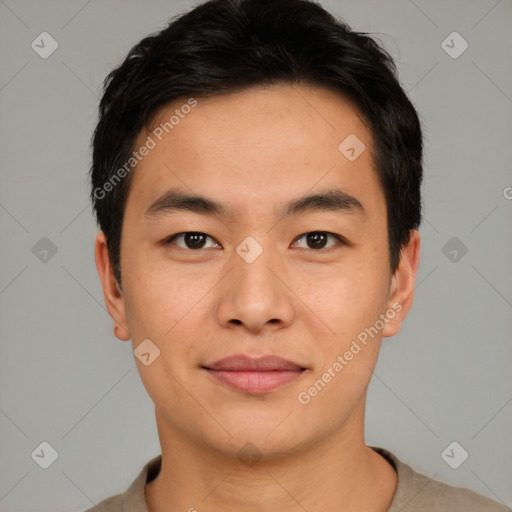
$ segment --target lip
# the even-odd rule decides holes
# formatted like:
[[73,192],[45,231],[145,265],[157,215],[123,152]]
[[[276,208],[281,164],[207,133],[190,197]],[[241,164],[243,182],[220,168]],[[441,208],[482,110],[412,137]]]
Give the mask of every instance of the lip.
[[289,360],[276,356],[272,355],[256,358],[241,354],[227,357],[205,366],[205,368],[212,370],[233,371],[254,371],[258,372],[271,371],[294,371],[304,369],[302,366]]
[[203,367],[212,376],[217,380],[231,388],[243,392],[251,394],[259,394],[269,392],[279,388],[297,379],[303,374],[306,369],[298,364],[277,356],[266,356],[259,358],[253,358],[243,355],[234,355],[217,361],[213,363]]

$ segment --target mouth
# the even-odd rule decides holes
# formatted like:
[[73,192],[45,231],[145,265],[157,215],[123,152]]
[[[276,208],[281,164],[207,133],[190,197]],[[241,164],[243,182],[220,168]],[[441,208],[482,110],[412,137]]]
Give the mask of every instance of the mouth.
[[301,377],[307,368],[288,360],[275,356],[267,356],[255,359],[244,355],[237,355],[222,359],[206,366],[202,366],[213,378],[232,389],[249,394],[262,394],[275,390]]

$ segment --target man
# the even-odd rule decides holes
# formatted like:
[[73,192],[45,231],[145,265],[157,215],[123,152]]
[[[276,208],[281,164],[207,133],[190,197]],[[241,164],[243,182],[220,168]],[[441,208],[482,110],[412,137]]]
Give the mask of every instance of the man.
[[173,21],[166,29],[141,41],[107,78],[93,141],[92,200],[101,230],[96,237],[96,263],[116,337],[132,341],[141,380],[153,401],[162,454],[149,461],[127,491],[97,504],[101,511],[341,511],[503,511],[507,508],[467,489],[456,488],[418,473],[385,449],[367,446],[364,437],[365,398],[383,337],[394,336],[411,307],[420,251],[422,135],[417,113],[400,86],[391,57],[369,37],[355,32],[314,3],[302,0],[212,0]]

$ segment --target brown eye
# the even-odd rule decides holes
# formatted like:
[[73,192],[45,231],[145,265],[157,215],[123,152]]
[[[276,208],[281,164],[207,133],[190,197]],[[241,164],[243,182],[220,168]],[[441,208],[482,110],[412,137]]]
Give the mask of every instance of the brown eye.
[[[337,240],[340,244],[340,245],[344,244],[344,240],[338,235],[332,233],[320,231],[316,231],[314,232],[310,232],[300,236],[297,240],[298,242],[304,238],[306,241],[307,247],[304,248],[316,250],[325,250],[328,239],[331,237]],[[332,245],[326,248],[328,249],[334,246]]]
[[[209,239],[213,240],[210,236],[200,232],[187,232],[183,233],[180,233],[172,236],[166,240],[165,244],[174,244],[183,249],[199,250],[205,248],[206,240]],[[184,246],[176,243],[176,240],[183,240]]]

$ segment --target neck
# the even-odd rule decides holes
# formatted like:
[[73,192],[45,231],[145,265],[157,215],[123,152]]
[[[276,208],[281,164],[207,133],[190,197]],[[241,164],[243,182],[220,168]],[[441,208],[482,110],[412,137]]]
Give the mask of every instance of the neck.
[[397,475],[391,464],[364,443],[362,422],[365,410],[354,428],[347,427],[325,438],[286,454],[265,455],[254,465],[247,467],[231,454],[226,454],[200,445],[177,430],[173,429],[156,413],[157,423],[162,450],[162,465],[158,476],[145,486],[145,494],[150,512],[162,512],[193,511],[210,512],[221,510],[228,512],[244,510],[244,512],[313,510],[354,512],[362,510],[369,512],[384,512],[388,510],[397,484]]

